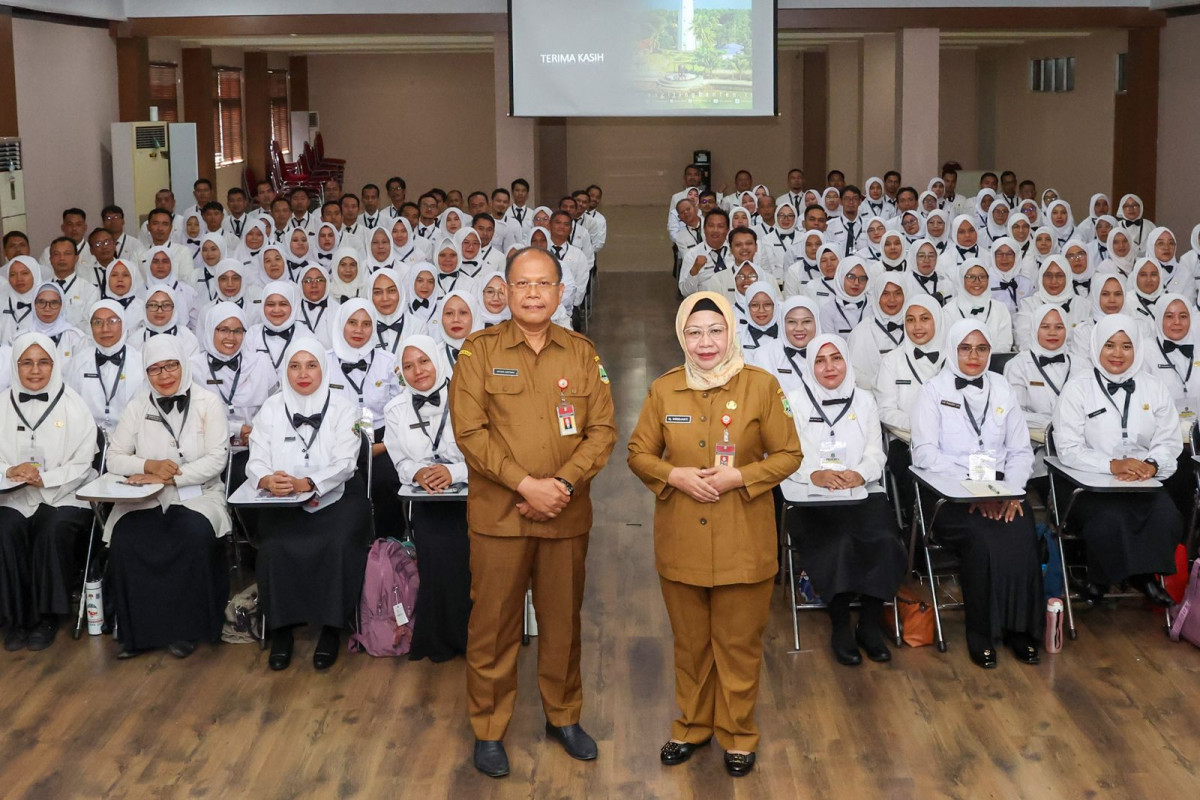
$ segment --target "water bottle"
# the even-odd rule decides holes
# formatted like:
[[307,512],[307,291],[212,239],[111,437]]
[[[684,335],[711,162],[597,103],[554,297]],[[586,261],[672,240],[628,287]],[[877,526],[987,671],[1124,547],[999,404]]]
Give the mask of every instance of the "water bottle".
[[1061,651],[1063,646],[1063,601],[1056,597],[1052,597],[1047,600],[1045,639],[1045,651],[1049,653],[1057,653]]
[[85,610],[89,635],[101,635],[104,624],[104,608],[102,592],[102,584],[100,580],[85,582]]

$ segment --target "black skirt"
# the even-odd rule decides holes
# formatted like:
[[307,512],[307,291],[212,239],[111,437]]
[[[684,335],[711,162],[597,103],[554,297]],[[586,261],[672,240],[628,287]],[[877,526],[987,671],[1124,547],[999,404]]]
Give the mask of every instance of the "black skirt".
[[372,536],[370,506],[357,476],[346,483],[342,498],[312,514],[300,507],[264,509],[256,515],[258,553],[256,567],[259,589],[270,629],[309,623],[343,628],[352,620],[360,602],[369,544]]
[[426,657],[435,662],[446,661],[466,652],[467,631],[471,608],[470,552],[465,501],[417,501],[412,503],[412,526],[420,581],[416,606],[414,628],[409,658],[417,661]]
[[1118,583],[1133,575],[1173,574],[1175,570],[1174,551],[1180,540],[1183,524],[1180,514],[1166,490],[1112,493],[1085,492],[1080,494],[1071,511],[1068,528],[1081,534],[1087,545],[1088,581],[1102,585]]
[[[406,530],[402,504],[397,495],[400,487],[399,477],[391,458],[386,451],[372,458],[371,501],[374,511],[374,522],[375,538],[400,538]],[[383,442],[384,428],[379,428],[374,435],[374,441],[377,445]]]
[[88,509],[69,506],[57,508],[42,503],[28,519],[12,508],[0,507],[0,622],[30,628],[45,614],[67,615],[71,613],[72,588],[78,586],[82,567],[81,548],[86,546],[86,536],[92,516]]
[[129,650],[141,650],[162,647],[177,641],[219,641],[224,618],[224,608],[229,596],[229,580],[226,550],[205,516],[182,505],[172,505],[164,512],[158,508],[139,510],[126,514],[115,524],[109,549],[108,584],[116,614],[117,640]]
[[1167,492],[1183,519],[1190,520],[1195,502],[1196,485],[1195,468],[1188,448],[1184,448],[1177,460],[1176,470],[1171,477],[1162,481]]
[[[969,645],[974,649],[990,647],[1006,632],[1023,633],[1039,639],[1044,631],[1045,610],[1037,536],[1033,514],[1028,502],[1023,501],[1024,515],[1015,517],[1012,522],[991,520],[978,513],[969,513],[967,504],[945,504],[938,513],[934,526],[934,540],[956,554],[960,562],[960,574]],[[933,499],[923,495],[922,502],[926,515],[932,513]]]
[[839,594],[850,593],[885,599],[893,597],[907,570],[907,556],[893,512],[885,494],[876,491],[860,504],[824,508],[813,505],[793,509],[788,516],[789,535],[795,549],[799,566],[807,572],[817,593],[827,601]]

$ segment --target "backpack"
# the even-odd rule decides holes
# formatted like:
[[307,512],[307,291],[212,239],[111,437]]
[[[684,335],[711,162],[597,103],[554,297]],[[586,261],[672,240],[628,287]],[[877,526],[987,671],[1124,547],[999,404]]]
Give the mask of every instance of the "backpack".
[[364,652],[377,657],[405,655],[410,651],[419,581],[416,562],[405,546],[395,539],[379,539],[373,543],[368,555],[361,601],[359,630],[349,639],[350,652]]
[[1185,595],[1181,603],[1171,609],[1174,616],[1170,630],[1170,637],[1174,642],[1183,639],[1200,648],[1200,558],[1192,566],[1190,579]]

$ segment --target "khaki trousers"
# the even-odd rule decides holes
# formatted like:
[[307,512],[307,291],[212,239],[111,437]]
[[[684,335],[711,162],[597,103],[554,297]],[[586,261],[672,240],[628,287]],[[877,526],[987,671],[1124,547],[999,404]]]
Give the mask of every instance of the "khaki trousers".
[[759,737],[754,715],[762,665],[763,635],[768,618],[774,579],[752,584],[738,584],[704,587],[671,581],[660,576],[660,582],[674,637],[676,701],[682,713],[672,726],[672,739],[697,744],[714,735],[725,750],[756,751]]
[[538,681],[546,720],[557,727],[578,723],[582,704],[582,685],[580,673],[580,610],[583,598],[588,535],[561,539],[530,537],[491,536],[470,531],[471,592],[473,603],[469,624],[467,654],[467,683],[469,714],[476,739],[488,741],[502,740],[511,719],[517,695],[517,660],[521,641],[525,593],[531,581],[538,628]]

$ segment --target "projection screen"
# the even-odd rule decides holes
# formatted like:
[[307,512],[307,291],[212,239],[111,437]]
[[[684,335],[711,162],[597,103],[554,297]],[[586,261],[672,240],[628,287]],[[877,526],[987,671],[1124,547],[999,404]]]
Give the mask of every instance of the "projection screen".
[[764,116],[776,113],[776,0],[509,0],[511,111],[514,116],[595,117],[648,116]]

